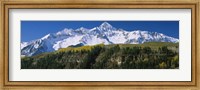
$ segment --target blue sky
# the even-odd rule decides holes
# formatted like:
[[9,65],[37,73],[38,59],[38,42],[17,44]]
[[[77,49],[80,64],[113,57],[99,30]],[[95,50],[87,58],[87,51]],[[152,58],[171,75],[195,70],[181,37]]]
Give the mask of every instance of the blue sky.
[[[105,22],[105,21],[21,21],[21,40],[22,42],[27,41],[29,41],[41,38],[42,37],[49,33],[55,33],[64,29],[65,28],[69,28],[76,29],[81,27],[90,28],[88,29],[101,25],[101,23]],[[128,31],[138,30],[156,32],[162,33],[164,34],[172,37],[179,38],[179,21],[106,21],[107,22],[111,24],[112,26],[117,28],[121,28]]]

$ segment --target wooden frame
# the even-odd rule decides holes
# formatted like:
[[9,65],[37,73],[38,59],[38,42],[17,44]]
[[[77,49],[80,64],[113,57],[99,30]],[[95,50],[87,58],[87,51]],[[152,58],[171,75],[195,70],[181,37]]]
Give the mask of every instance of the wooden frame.
[[[1,45],[3,49],[1,54],[2,56],[1,60],[0,65],[3,65],[3,72],[2,79],[3,83],[2,85],[4,88],[9,87],[16,87],[31,86],[29,87],[36,86],[56,86],[61,87],[66,86],[70,87],[75,86],[88,86],[92,87],[97,86],[101,87],[104,86],[108,87],[111,86],[129,86],[142,87],[140,86],[158,87],[162,86],[169,87],[185,87],[198,88],[199,81],[198,78],[198,74],[199,68],[197,64],[199,64],[198,57],[197,58],[198,48],[198,29],[199,31],[198,24],[199,26],[198,19],[198,15],[199,11],[198,10],[199,6],[198,2],[146,2],[133,2],[135,1],[129,2],[122,2],[118,1],[116,2],[112,1],[108,2],[100,2],[102,1],[96,2],[87,1],[85,2],[72,2],[74,1],[62,2],[15,2],[7,1],[9,2],[4,1],[3,3],[2,1],[2,30],[0,30],[4,33],[2,35],[3,39],[2,40]],[[8,54],[9,46],[8,39],[9,37],[8,32],[9,34],[8,21],[9,9],[13,9],[11,8],[21,8],[19,9],[28,8],[38,8],[36,9],[45,8],[157,8],[166,9],[164,8],[171,9],[175,9],[188,8],[192,10],[192,81],[190,82],[16,82],[12,82],[8,80],[8,68],[9,64],[8,61],[9,56]]]

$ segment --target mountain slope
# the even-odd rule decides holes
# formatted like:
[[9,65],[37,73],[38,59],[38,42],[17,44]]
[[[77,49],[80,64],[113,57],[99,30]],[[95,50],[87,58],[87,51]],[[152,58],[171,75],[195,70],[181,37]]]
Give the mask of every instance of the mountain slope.
[[27,56],[33,56],[42,53],[47,52],[51,52],[57,50],[61,48],[65,48],[70,46],[83,45],[83,46],[87,45],[91,45],[102,44],[102,43],[106,45],[111,44],[141,44],[147,42],[171,42],[175,43],[179,41],[178,39],[168,36],[165,35],[161,33],[144,31],[138,30],[131,31],[127,31],[122,29],[117,29],[108,23],[106,21],[99,26],[91,29],[87,29],[83,27],[76,29],[77,30],[69,29],[65,28],[65,29],[56,33],[50,34],[48,34],[40,39],[35,40],[30,42],[22,42],[21,45],[21,54]]
[[179,69],[179,44],[177,43],[163,42],[146,42],[148,43],[138,44],[114,44],[106,45],[100,44],[92,46],[72,47],[63,48],[53,52],[45,53],[44,53],[30,57],[23,57],[21,60],[21,69]]

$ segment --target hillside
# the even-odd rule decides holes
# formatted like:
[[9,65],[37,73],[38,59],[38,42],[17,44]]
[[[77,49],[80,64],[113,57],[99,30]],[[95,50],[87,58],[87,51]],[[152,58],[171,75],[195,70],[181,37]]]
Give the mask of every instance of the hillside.
[[92,46],[91,46],[69,47],[60,49],[56,51],[47,53],[43,53],[38,55],[27,57],[23,57],[21,61],[21,68],[24,69],[172,69],[179,68],[179,59],[178,55],[179,51],[178,43],[160,42],[147,42],[149,43],[137,44],[116,44],[108,45],[100,44]]

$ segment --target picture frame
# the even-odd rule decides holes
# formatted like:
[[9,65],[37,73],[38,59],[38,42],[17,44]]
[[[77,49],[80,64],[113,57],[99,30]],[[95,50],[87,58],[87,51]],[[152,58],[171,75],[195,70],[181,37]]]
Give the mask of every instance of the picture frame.
[[[70,89],[75,88],[79,89],[90,88],[99,88],[108,89],[106,88],[112,89],[119,88],[117,87],[123,88],[146,89],[150,88],[155,89],[183,89],[181,90],[188,89],[199,89],[199,77],[198,73],[199,69],[198,63],[199,64],[198,58],[199,60],[198,51],[198,42],[199,34],[198,36],[199,29],[198,24],[199,26],[199,3],[198,1],[186,2],[176,1],[178,2],[143,2],[129,1],[131,2],[126,1],[122,2],[123,1],[116,1],[110,0],[112,1],[105,1],[107,2],[99,1],[93,1],[95,2],[90,1],[78,2],[80,1],[74,2],[75,1],[55,2],[35,2],[33,1],[27,2],[2,1],[2,8],[1,6],[2,14],[2,26],[1,30],[2,32],[1,37],[3,37],[1,44],[2,52],[0,65],[2,66],[1,73],[2,88],[7,89],[5,88],[20,87],[27,88],[34,87],[38,88],[47,87],[51,88],[52,86],[55,88],[61,87]],[[82,8],[90,9],[191,9],[191,33],[192,35],[191,46],[192,53],[191,58],[191,81],[77,81],[79,82],[73,81],[9,81],[9,32],[9,10],[12,9],[67,9],[84,9]]]

